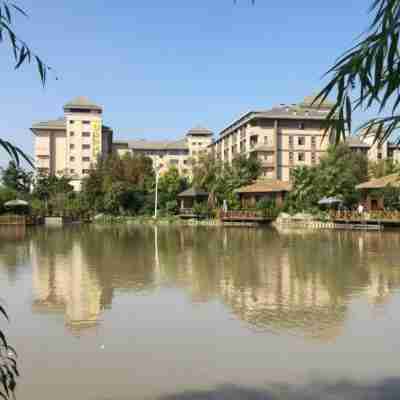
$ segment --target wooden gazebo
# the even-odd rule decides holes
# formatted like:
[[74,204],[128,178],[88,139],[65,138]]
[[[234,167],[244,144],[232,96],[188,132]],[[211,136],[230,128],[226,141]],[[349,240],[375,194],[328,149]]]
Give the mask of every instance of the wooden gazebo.
[[209,193],[201,189],[192,187],[178,194],[177,198],[180,205],[180,214],[189,214],[187,215],[193,214],[193,208],[194,204],[206,203],[208,200]]
[[240,188],[235,191],[239,196],[240,202],[242,208],[255,208],[257,203],[261,200],[271,200],[275,202],[276,206],[282,206],[285,198],[292,189],[292,183],[279,180],[267,179],[260,179],[249,185]]
[[383,196],[376,196],[376,191],[383,189],[389,186],[400,188],[400,175],[397,173],[378,178],[376,178],[358,185],[356,188],[361,191],[364,205],[369,210],[374,211],[383,210],[385,207]]

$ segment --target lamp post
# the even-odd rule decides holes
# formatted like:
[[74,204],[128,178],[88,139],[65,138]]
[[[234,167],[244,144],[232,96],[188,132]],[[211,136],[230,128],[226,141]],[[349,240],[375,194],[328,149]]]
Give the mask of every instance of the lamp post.
[[159,171],[160,169],[158,165],[156,159],[154,162],[154,168],[156,181],[155,194],[154,214],[154,216],[155,220],[157,218],[158,206],[158,189]]

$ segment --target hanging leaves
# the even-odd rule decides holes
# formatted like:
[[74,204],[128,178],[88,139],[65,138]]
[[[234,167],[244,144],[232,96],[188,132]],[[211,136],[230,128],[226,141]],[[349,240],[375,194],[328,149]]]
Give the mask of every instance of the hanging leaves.
[[374,0],[371,7],[370,11],[375,14],[369,27],[365,33],[363,38],[356,46],[344,53],[327,73],[332,78],[316,97],[315,102],[322,103],[330,94],[335,93],[336,102],[328,116],[330,126],[334,126],[337,141],[346,135],[346,131],[351,132],[351,124],[353,112],[358,109],[363,110],[372,106],[378,106],[379,113],[390,113],[387,115],[372,119],[364,124],[358,129],[365,134],[374,133],[376,141],[382,142],[398,131],[400,120],[398,109],[400,102],[400,66],[399,45],[400,23],[400,0]]

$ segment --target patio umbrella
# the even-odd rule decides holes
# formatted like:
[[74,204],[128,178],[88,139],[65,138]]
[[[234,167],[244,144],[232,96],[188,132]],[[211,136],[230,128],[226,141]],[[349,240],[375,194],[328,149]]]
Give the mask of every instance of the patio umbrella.
[[343,203],[343,200],[339,198],[331,197],[324,197],[317,203],[320,205],[325,205],[330,206]]
[[15,199],[16,200],[12,200],[5,203],[4,204],[5,207],[13,207],[28,206],[29,204],[29,203],[23,200]]

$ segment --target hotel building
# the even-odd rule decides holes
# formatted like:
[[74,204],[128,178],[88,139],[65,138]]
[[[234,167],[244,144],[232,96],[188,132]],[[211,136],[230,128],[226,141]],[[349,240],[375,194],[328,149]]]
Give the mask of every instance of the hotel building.
[[168,140],[160,141],[153,141],[142,139],[137,140],[117,141],[113,142],[113,151],[122,156],[127,153],[136,154],[141,154],[149,157],[153,160],[153,165],[158,167],[161,174],[171,167],[176,167],[182,175],[191,175],[191,166],[190,159],[196,159],[201,155],[207,153],[209,147],[212,143],[213,133],[209,129],[198,127],[189,130],[183,139],[175,141]]
[[231,163],[236,156],[243,155],[257,157],[262,163],[264,177],[286,181],[290,180],[290,172],[292,168],[304,165],[310,166],[318,163],[321,157],[326,151],[329,144],[329,135],[324,135],[326,124],[325,120],[332,106],[331,103],[326,102],[318,106],[312,105],[313,97],[307,97],[299,104],[286,105],[282,104],[269,110],[263,111],[251,111],[234,121],[220,132],[219,136],[210,147],[215,157],[221,161]]
[[399,145],[388,140],[382,141],[384,142],[375,141],[375,133],[373,132],[365,136],[361,133],[357,135],[353,135],[347,138],[346,142],[351,149],[355,152],[359,152],[367,155],[369,161],[376,162],[387,159],[392,159],[395,161],[400,162],[400,145]]
[[39,173],[45,173],[53,175],[66,175],[71,177],[71,182],[75,190],[80,190],[81,181],[96,162],[98,157],[111,153],[113,132],[110,128],[103,125],[102,116],[102,107],[97,105],[85,97],[78,97],[64,105],[64,115],[61,119],[43,121],[32,125],[31,129],[35,136],[34,153],[35,165]]

